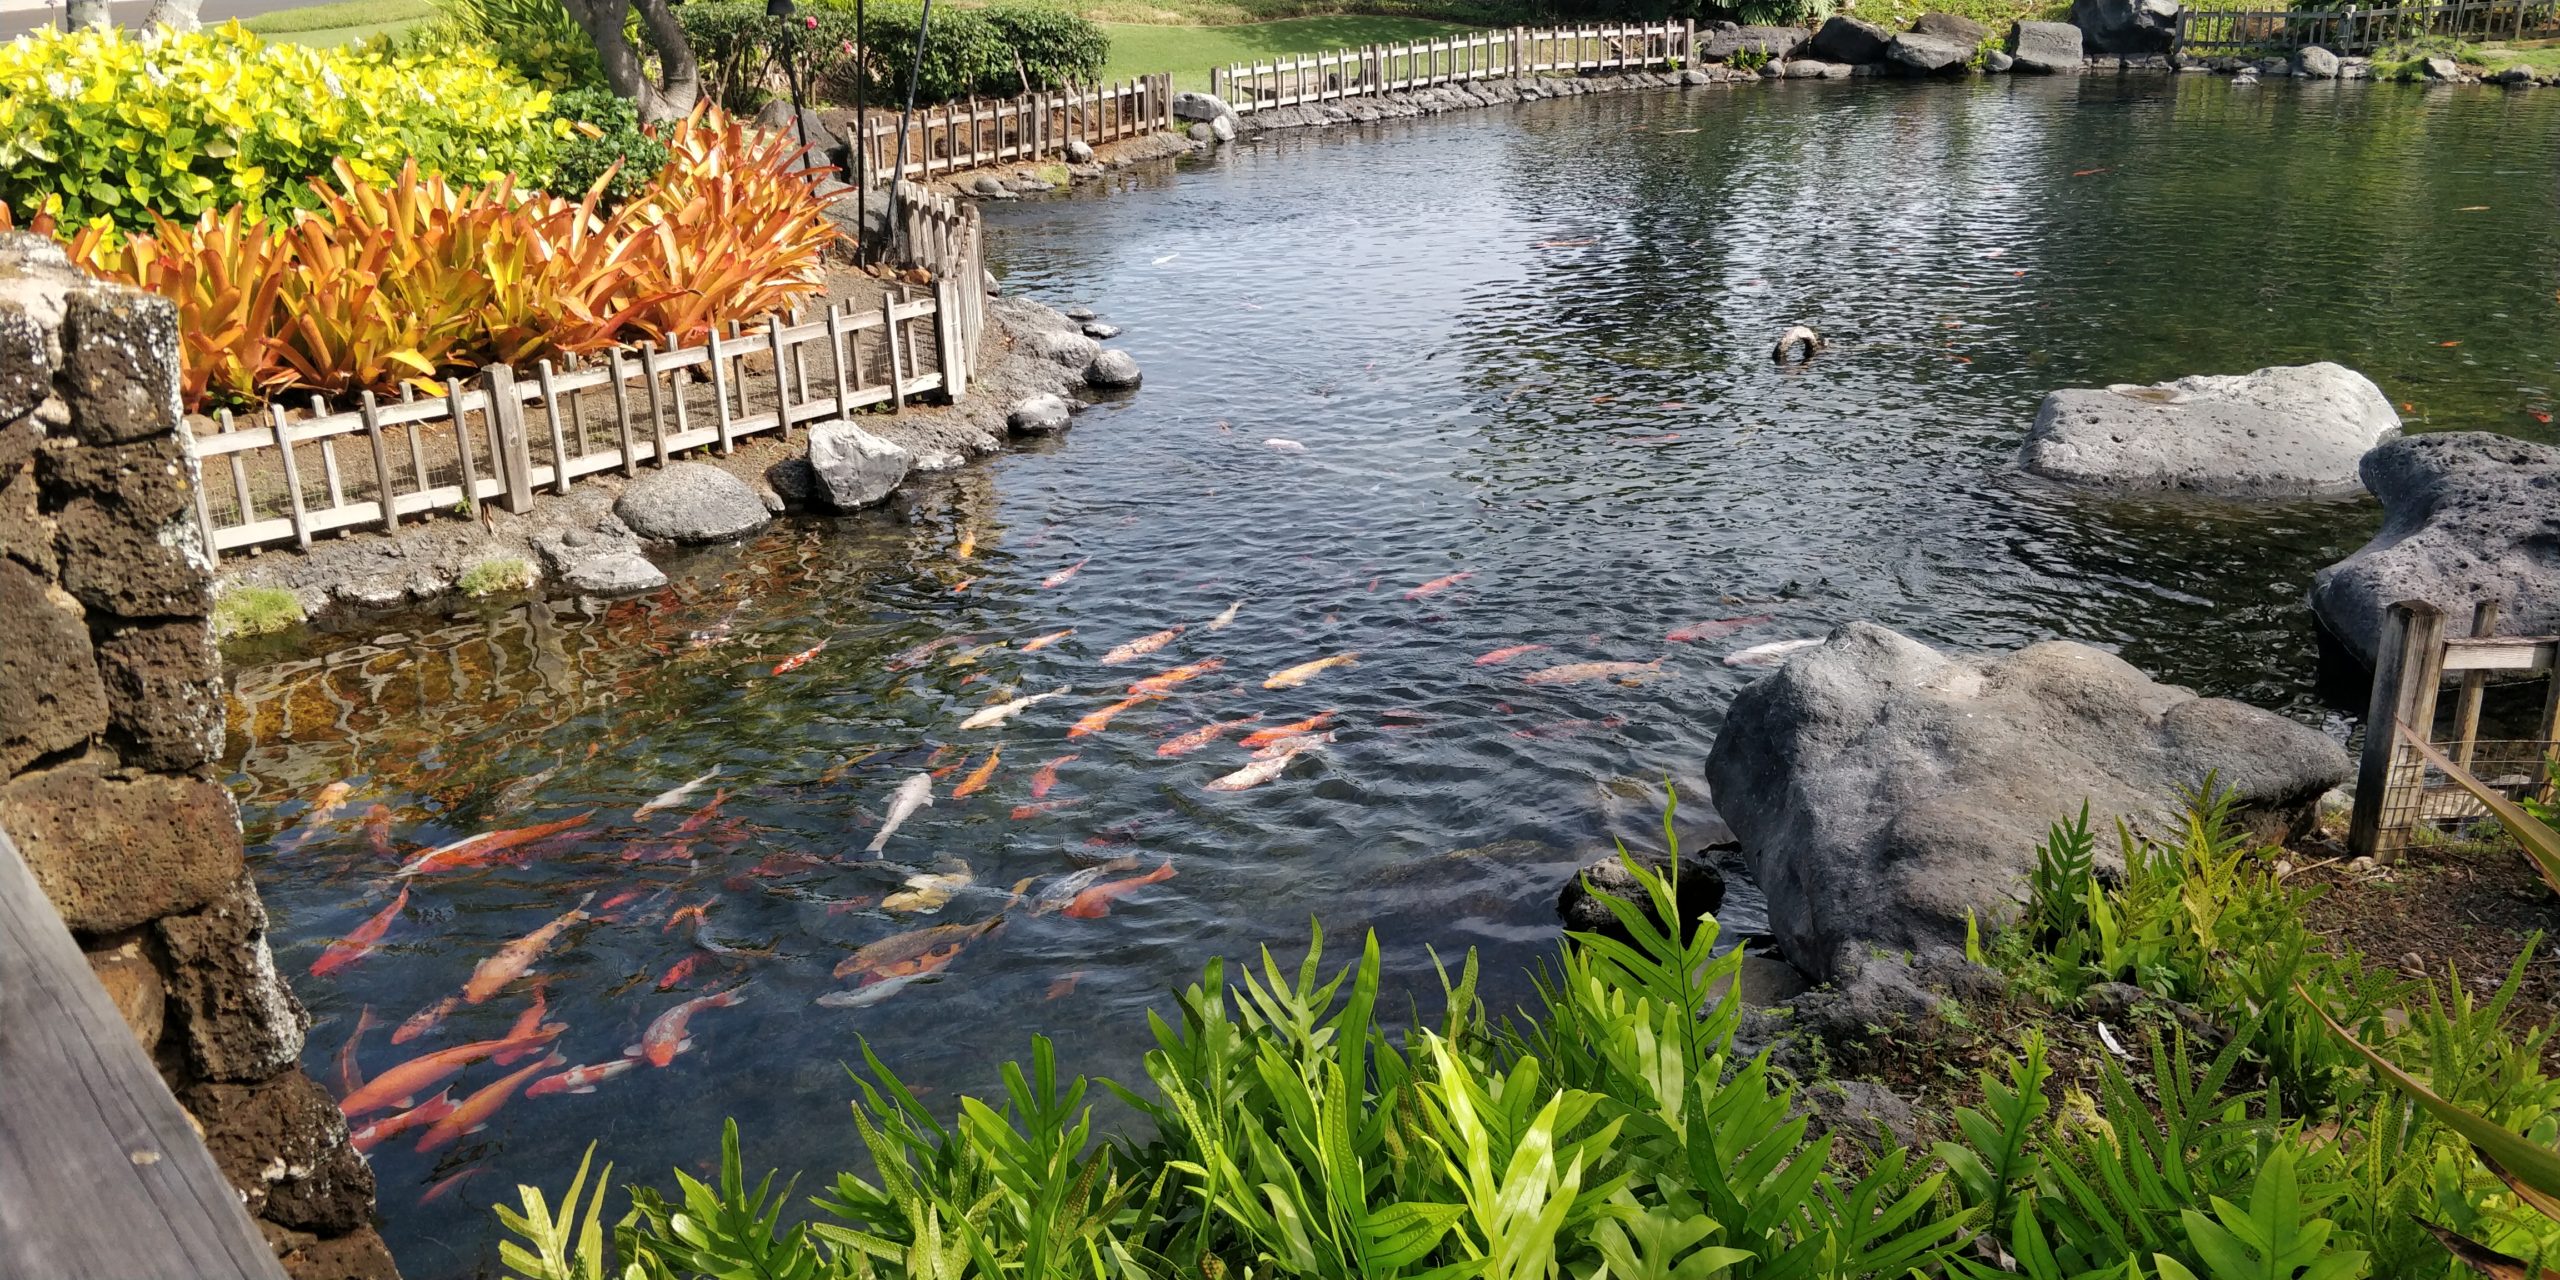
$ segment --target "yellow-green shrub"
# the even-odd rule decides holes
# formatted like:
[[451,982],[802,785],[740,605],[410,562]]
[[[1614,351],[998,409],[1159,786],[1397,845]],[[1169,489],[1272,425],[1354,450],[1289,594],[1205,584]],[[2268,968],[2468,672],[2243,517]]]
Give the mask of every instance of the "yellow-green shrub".
[[154,213],[181,221],[241,204],[266,213],[314,204],[308,179],[329,174],[341,158],[366,181],[387,180],[413,158],[422,170],[476,185],[509,174],[540,173],[558,127],[548,118],[549,94],[478,53],[443,49],[430,59],[376,45],[333,51],[263,42],[234,23],[197,33],[39,30],[0,47],[0,200],[29,209],[56,195],[66,222],[106,219],[126,227],[147,227]]

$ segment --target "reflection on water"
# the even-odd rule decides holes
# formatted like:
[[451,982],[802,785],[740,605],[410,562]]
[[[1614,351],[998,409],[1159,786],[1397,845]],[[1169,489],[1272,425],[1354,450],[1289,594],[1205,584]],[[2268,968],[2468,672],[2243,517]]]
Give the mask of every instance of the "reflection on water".
[[[608,605],[518,605],[235,654],[233,761],[284,963],[317,1016],[308,1065],[332,1082],[364,1009],[378,1021],[351,1059],[368,1076],[423,1050],[506,1034],[540,993],[569,1065],[611,1062],[682,1001],[739,987],[740,1003],[693,1012],[689,1050],[596,1087],[510,1101],[483,1131],[421,1154],[412,1135],[375,1149],[389,1236],[411,1275],[468,1274],[489,1264],[488,1202],[522,1179],[559,1183],[591,1137],[629,1174],[699,1160],[734,1114],[757,1162],[826,1169],[853,1159],[837,1106],[860,1041],[945,1101],[1036,1031],[1059,1037],[1072,1068],[1134,1077],[1140,1010],[1212,955],[1378,926],[1403,981],[1429,990],[1429,952],[1485,951],[1491,999],[1517,1000],[1569,866],[1613,834],[1654,840],[1664,781],[1694,777],[1747,648],[1870,617],[1942,645],[2003,646],[2059,635],[2112,646],[2162,677],[2322,722],[2304,586],[2376,523],[2362,501],[2222,507],[2093,499],[2017,478],[2009,460],[2044,390],[2328,358],[2366,369],[2422,429],[2491,429],[2552,439],[2560,96],[2322,84],[2247,90],[2196,77],[1761,88],[1582,99],[1241,146],[1195,168],[991,211],[992,242],[1013,287],[1106,312],[1150,375],[1143,395],[1090,410],[1069,438],[924,483],[889,512],[786,526],[686,559],[662,593]],[[575,819],[485,864],[421,875],[374,955],[306,979],[323,946],[382,912],[403,858],[478,833]],[[388,1029],[458,992],[478,963],[594,894],[525,976],[397,1047]],[[1204,789],[1251,760],[1242,735],[1329,713],[1334,739],[1249,791]],[[1068,730],[1155,672],[1222,663],[1080,737]],[[1820,327],[1836,347],[1806,370],[1772,368],[1768,344],[1793,323]],[[901,781],[936,772],[935,800],[865,859]],[[1071,888],[1152,878],[1077,914],[1040,908]],[[995,729],[957,728],[983,706],[1068,687]],[[1659,662],[1618,679],[1528,681],[1556,666]],[[814,1003],[881,975],[917,978],[856,1009]],[[869,943],[998,917],[908,947],[831,972]],[[1178,734],[1249,717],[1197,752],[1158,754]],[[1340,653],[1357,659],[1276,690],[1268,675]],[[1106,667],[1111,648],[1179,626],[1160,651]],[[314,828],[306,806],[343,778],[349,803]],[[642,803],[700,777],[702,788],[639,820]],[[458,1077],[464,1093],[504,1076],[485,1062]]]

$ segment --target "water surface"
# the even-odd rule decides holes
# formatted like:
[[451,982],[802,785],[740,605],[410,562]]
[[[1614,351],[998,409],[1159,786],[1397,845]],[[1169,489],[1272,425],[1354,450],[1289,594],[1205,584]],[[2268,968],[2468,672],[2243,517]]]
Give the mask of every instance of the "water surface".
[[[1403,977],[1476,946],[1497,1002],[1519,998],[1567,867],[1613,833],[1643,833],[1670,778],[1692,779],[1743,670],[1726,655],[1868,617],[1940,645],[1996,647],[2061,636],[2108,646],[2161,677],[2347,732],[2314,689],[2317,639],[2301,600],[2311,573],[2361,544],[2378,520],[2364,500],[2241,507],[2096,499],[2021,479],[2011,458],[2045,390],[2333,358],[2373,375],[2419,430],[2488,429],[2548,440],[2560,338],[2560,95],[2185,78],[1822,85],[1632,94],[1265,140],[1058,199],[992,207],[989,240],[1010,288],[1104,311],[1148,373],[1142,394],[1086,411],[1069,437],[922,483],[886,512],[786,525],[683,561],[667,591],[610,605],[520,605],[391,622],[234,657],[233,765],[283,963],[317,1016],[307,1066],[333,1083],[360,1009],[395,1023],[457,989],[478,961],[592,893],[619,918],[573,926],[538,969],[570,1063],[609,1061],[678,1000],[747,982],[742,1005],[700,1012],[690,1052],[583,1094],[513,1101],[485,1131],[425,1155],[401,1138],[375,1151],[388,1236],[412,1276],[463,1275],[492,1266],[488,1203],[524,1180],[560,1185],[590,1138],[627,1174],[698,1162],[735,1114],[754,1162],[829,1171],[855,1160],[841,1068],[862,1039],[937,1100],[993,1084],[993,1061],[1049,1033],[1072,1068],[1134,1077],[1144,1008],[1214,955],[1378,926]],[[419,879],[382,952],[326,978],[302,978],[324,945],[388,903],[387,875],[413,848],[595,811],[521,864]],[[1002,915],[943,972],[867,1009],[818,1007],[852,948],[912,928]],[[1202,789],[1247,760],[1231,743],[1163,759],[1158,743],[1213,720],[1295,721],[1330,709],[1338,738],[1253,791]],[[1177,872],[1088,919],[1036,913],[1009,891],[1119,857]],[[526,980],[397,1049],[370,1032],[360,1069],[506,1029],[531,999]],[[1066,730],[1143,675],[1214,658],[1225,666],[1081,739]],[[879,904],[909,874],[966,866],[976,882],[933,915],[896,916]],[[870,861],[861,856],[902,777],[947,767],[936,800]],[[1564,663],[1661,662],[1628,682],[1526,683],[1525,674]],[[1808,370],[1774,369],[1768,344],[1802,322],[1837,344]],[[1071,688],[996,731],[955,727],[993,698]],[[1358,658],[1292,689],[1262,689],[1273,671],[1346,652]],[[299,844],[310,799],[344,778],[351,805]],[[1176,625],[1189,629],[1143,661],[1104,667],[1109,648]],[[635,806],[718,765],[701,794],[639,822]],[[1025,812],[1038,766],[1067,754],[1047,811]],[[1761,618],[1711,640],[1669,642],[1675,628]],[[1002,747],[982,794],[949,793]]]

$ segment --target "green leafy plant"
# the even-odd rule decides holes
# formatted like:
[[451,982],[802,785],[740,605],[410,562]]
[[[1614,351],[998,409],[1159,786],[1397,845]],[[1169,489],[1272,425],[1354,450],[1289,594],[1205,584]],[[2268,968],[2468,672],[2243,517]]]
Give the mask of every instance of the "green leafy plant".
[[[1013,90],[1043,91],[1098,82],[1109,57],[1109,36],[1099,24],[1062,5],[1036,4],[995,4],[983,12],[1011,52],[1017,84]],[[999,96],[1009,91],[1001,84],[986,87]]]
[[273,215],[317,203],[308,181],[345,166],[363,181],[384,182],[407,164],[471,185],[540,170],[555,136],[547,93],[470,48],[421,58],[374,47],[334,51],[263,42],[235,24],[193,33],[43,28],[0,46],[0,199],[22,208],[48,206],[67,224],[99,220],[126,228],[148,228],[156,217],[185,222],[237,206]]
[[603,86],[603,75],[594,44],[558,0],[435,0],[436,20],[412,45],[422,53],[474,48],[533,82],[554,90]]
[[580,195],[604,181],[602,206],[615,209],[643,191],[665,165],[670,155],[663,140],[640,126],[634,104],[606,89],[585,86],[555,95],[552,106],[553,118],[566,124],[565,136],[553,149],[545,189],[566,195]]

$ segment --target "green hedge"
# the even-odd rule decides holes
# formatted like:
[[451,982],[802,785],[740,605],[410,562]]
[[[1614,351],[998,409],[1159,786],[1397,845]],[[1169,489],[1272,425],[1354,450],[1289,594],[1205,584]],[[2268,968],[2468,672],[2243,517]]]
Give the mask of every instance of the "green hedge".
[[975,10],[936,4],[920,66],[915,56],[922,6],[896,0],[866,5],[867,39],[860,36],[849,0],[822,0],[789,19],[768,18],[760,0],[697,0],[678,9],[712,95],[731,111],[753,111],[773,94],[777,57],[796,60],[815,98],[849,102],[857,76],[874,104],[902,103],[911,70],[918,71],[917,101],[930,104],[969,96],[1014,97],[1026,89],[1043,90],[1098,80],[1108,56],[1108,39],[1101,26],[1060,7],[1020,4]]

